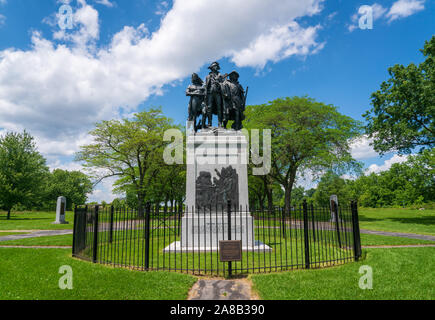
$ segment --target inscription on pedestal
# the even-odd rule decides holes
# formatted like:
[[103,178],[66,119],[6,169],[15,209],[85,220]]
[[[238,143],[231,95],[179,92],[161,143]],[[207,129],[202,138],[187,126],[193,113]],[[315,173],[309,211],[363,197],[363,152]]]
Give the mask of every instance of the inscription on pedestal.
[[[192,225],[192,230],[191,230],[193,234],[203,234],[205,233],[210,234],[208,233],[215,234],[227,234],[228,232],[228,224],[226,223],[219,223],[217,224],[212,222],[210,223],[205,223],[205,225],[193,226]],[[232,225],[231,228],[231,232],[232,234],[236,233],[240,234],[245,232],[245,226],[241,225],[237,225],[237,226]]]

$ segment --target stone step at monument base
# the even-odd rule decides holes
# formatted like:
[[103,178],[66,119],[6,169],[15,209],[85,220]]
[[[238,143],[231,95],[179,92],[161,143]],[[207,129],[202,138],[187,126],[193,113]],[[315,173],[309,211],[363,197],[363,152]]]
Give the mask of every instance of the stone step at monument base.
[[[216,246],[194,246],[196,247],[190,246],[182,246],[181,241],[175,241],[168,246],[162,251],[165,253],[171,253],[175,254],[186,253],[211,252],[218,252],[219,248]],[[253,245],[245,246],[244,247],[242,243],[242,251],[249,252],[267,253],[272,252],[273,249],[269,246],[265,244],[258,240],[256,240]]]
[[181,219],[181,245],[184,247],[212,247],[218,245],[219,241],[229,239],[228,232],[229,222],[231,225],[231,240],[242,240],[243,246],[250,247],[254,247],[254,218],[249,215],[242,215],[234,214],[228,222],[228,216],[221,214],[206,215],[187,215]]

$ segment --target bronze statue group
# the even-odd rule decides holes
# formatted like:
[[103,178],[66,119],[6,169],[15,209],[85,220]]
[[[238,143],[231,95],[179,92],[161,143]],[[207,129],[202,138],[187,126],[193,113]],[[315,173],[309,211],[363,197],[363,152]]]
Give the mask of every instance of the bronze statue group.
[[[247,94],[238,81],[239,75],[236,71],[223,75],[219,73],[220,67],[218,62],[214,62],[209,66],[210,72],[206,79],[205,84],[199,76],[195,73],[192,74],[192,84],[186,89],[186,95],[190,97],[188,112],[188,121],[193,122],[195,132],[199,129],[204,129],[212,127],[212,119],[213,115],[217,115],[218,119],[218,128],[226,128],[229,121],[234,121],[232,125],[232,129],[241,131],[246,103]],[[199,117],[202,116],[201,122],[197,123]]]

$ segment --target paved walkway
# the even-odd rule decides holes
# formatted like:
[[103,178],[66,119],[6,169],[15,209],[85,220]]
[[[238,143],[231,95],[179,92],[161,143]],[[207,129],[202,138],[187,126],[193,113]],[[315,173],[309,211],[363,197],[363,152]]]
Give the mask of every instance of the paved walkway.
[[27,234],[21,234],[5,236],[1,236],[1,232],[0,235],[0,242],[14,240],[18,240],[30,238],[34,238],[48,236],[55,236],[71,234],[73,233],[73,230],[33,230],[35,231],[31,231],[31,233]]
[[205,280],[201,279],[193,286],[189,294],[188,300],[254,300],[251,293],[251,285],[249,281],[244,279],[232,280]]
[[391,232],[379,231],[370,230],[364,229],[360,229],[360,233],[377,235],[388,236],[400,237],[405,238],[423,240],[435,241],[435,236],[406,233]]

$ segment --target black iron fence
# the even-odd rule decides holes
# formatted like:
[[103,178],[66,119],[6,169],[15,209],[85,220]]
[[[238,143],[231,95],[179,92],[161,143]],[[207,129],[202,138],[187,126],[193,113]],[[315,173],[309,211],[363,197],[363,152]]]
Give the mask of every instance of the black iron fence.
[[[305,202],[287,213],[282,207],[271,210],[245,210],[228,205],[224,208],[204,208],[196,212],[178,208],[170,212],[165,212],[158,206],[147,205],[141,216],[137,210],[125,208],[116,210],[112,207],[76,207],[74,221],[73,256],[94,262],[142,270],[162,270],[223,276],[239,274],[268,272],[307,268],[320,268],[358,260],[361,255],[361,249],[357,205],[354,201],[348,206],[334,206],[328,208],[312,207]],[[237,240],[241,247],[241,255],[237,261],[221,262],[220,240]]]

